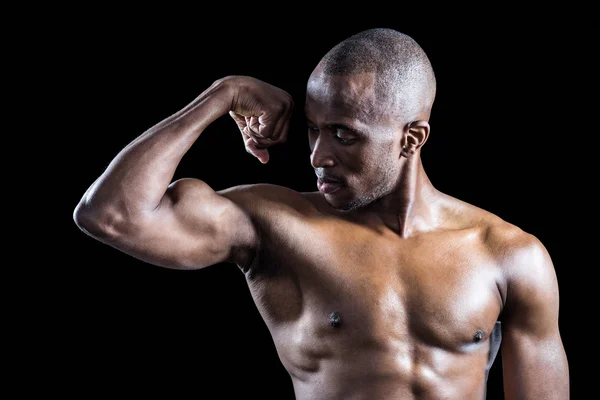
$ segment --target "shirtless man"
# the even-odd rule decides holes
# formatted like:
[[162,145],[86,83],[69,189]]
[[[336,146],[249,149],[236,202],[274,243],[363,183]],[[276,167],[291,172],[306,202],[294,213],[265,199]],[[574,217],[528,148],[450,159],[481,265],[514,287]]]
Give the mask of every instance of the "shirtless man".
[[179,162],[209,124],[228,113],[239,126],[247,151],[264,163],[269,161],[268,147],[285,141],[294,102],[286,91],[249,76],[228,76],[216,81],[187,106],[149,129],[123,149],[84,195],[74,211],[75,222],[86,234],[152,265],[176,269],[198,269],[221,263],[235,263],[245,275],[252,296],[271,334],[281,361],[292,379],[296,400],[484,399],[487,373],[495,354],[496,327],[501,326],[501,349],[505,398],[510,399],[569,399],[569,370],[558,326],[559,291],[554,266],[546,249],[537,238],[489,212],[438,191],[428,179],[419,154],[430,133],[429,118],[437,87],[432,67],[422,48],[411,37],[391,29],[368,29],[334,46],[320,61],[308,79],[305,106],[312,166],[317,176],[318,192],[299,192],[273,184],[240,185],[216,192],[202,180],[189,178],[172,181]]

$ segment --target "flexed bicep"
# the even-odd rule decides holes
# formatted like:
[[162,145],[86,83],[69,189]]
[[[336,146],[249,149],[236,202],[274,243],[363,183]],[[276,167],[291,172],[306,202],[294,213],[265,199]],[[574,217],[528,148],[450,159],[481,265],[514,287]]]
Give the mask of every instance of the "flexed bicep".
[[201,180],[186,178],[173,182],[169,187],[159,206],[134,222],[130,221],[123,229],[115,229],[113,233],[103,241],[132,256],[155,265],[175,269],[197,269],[223,262],[232,262],[240,265],[246,263],[257,241],[255,228],[246,212],[235,203],[217,193],[207,184]]

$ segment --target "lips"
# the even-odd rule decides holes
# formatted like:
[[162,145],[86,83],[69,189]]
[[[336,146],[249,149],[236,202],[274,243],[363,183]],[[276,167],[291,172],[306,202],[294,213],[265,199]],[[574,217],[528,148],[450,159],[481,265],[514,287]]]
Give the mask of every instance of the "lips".
[[317,184],[318,190],[322,193],[327,194],[332,193],[342,188],[343,184],[341,181],[324,177],[322,178],[318,178],[317,180]]

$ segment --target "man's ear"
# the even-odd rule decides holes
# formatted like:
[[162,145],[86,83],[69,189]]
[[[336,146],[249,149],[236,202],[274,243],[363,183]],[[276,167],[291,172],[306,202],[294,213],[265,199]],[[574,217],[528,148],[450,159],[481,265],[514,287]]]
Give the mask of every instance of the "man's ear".
[[407,124],[400,144],[401,146],[401,155],[407,158],[411,157],[426,141],[429,135],[430,130],[430,126],[427,121],[419,120]]

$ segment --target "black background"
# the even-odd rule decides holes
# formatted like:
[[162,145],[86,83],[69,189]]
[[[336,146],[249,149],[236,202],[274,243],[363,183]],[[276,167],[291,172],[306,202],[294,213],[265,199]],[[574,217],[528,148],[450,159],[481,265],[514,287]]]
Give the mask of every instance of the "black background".
[[[235,9],[201,13],[183,9],[155,9],[151,16],[100,9],[72,18],[58,36],[68,61],[61,67],[61,76],[68,84],[68,124],[63,128],[68,146],[63,157],[67,185],[60,208],[68,233],[54,249],[62,266],[53,270],[51,292],[39,306],[47,335],[37,341],[44,372],[52,374],[46,389],[69,395],[156,395],[168,398],[196,397],[210,399],[243,397],[265,399],[294,399],[291,382],[280,363],[267,330],[250,297],[243,275],[231,264],[216,265],[199,271],[175,271],[148,265],[86,236],[72,221],[72,211],[89,185],[99,176],[118,151],[151,126],[185,106],[216,79],[231,74],[251,75],[286,89],[296,100],[289,141],[270,150],[271,161],[265,166],[245,152],[235,124],[226,117],[213,123],[185,156],[174,178],[192,176],[205,180],[216,190],[237,184],[266,182],[284,185],[300,191],[316,190],[302,113],[306,80],[317,62],[333,45],[354,33],[370,27],[392,27],[413,36],[428,53],[437,76],[438,92],[431,119],[431,135],[422,152],[425,169],[436,188],[490,211],[532,233],[544,243],[553,258],[561,292],[560,328],[571,365],[572,392],[577,392],[578,367],[574,364],[577,335],[574,245],[570,233],[575,229],[572,216],[564,214],[565,204],[572,204],[573,182],[561,178],[571,167],[566,121],[577,117],[573,93],[573,59],[588,48],[581,45],[587,34],[565,28],[560,16],[510,14],[496,20],[488,13],[444,19],[435,24],[428,14],[384,15],[363,19],[358,11],[353,17],[289,11],[284,18],[253,9],[238,13]],[[502,399],[500,358],[493,367],[489,382],[488,399]]]

